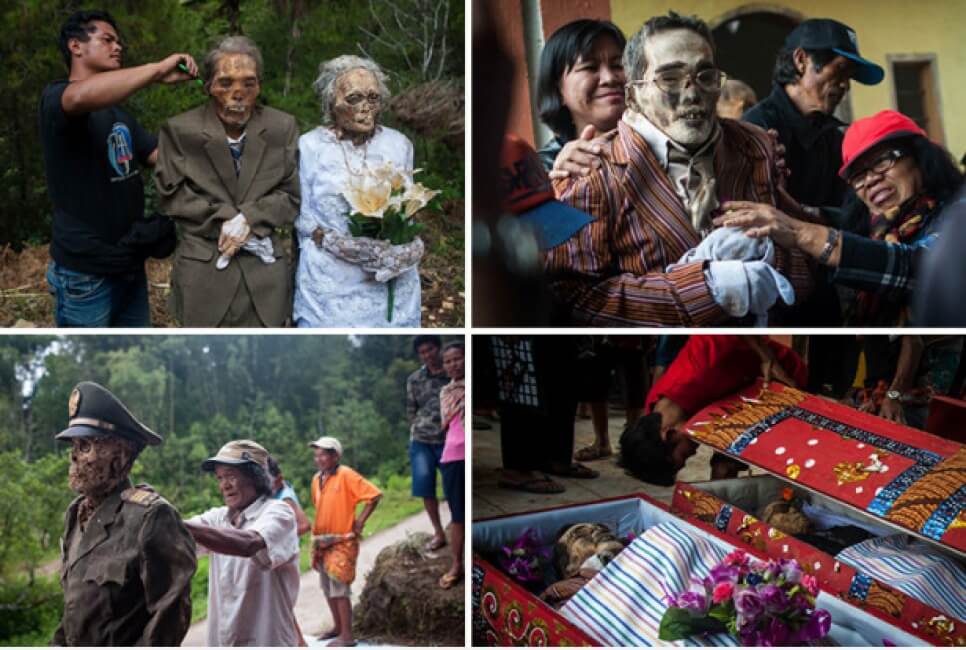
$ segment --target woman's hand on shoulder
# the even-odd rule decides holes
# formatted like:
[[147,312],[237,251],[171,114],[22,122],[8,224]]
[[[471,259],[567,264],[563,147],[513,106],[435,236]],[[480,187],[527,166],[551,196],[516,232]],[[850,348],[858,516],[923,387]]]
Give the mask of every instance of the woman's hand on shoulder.
[[593,125],[586,125],[579,137],[564,145],[554,162],[553,168],[549,173],[550,179],[558,179],[588,175],[591,171],[601,165],[602,141],[595,139],[598,135]]

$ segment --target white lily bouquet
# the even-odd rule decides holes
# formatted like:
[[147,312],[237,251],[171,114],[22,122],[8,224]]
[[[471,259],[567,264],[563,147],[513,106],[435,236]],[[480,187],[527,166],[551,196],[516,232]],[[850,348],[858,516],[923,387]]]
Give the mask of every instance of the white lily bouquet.
[[[415,221],[415,217],[439,192],[428,188],[413,180],[413,176],[421,170],[399,170],[390,160],[377,166],[367,163],[362,173],[350,177],[348,187],[341,193],[350,205],[349,230],[351,235],[386,242],[394,246],[404,246],[415,241],[419,243],[419,255],[423,254],[421,243],[416,237],[425,227]],[[387,321],[392,322],[394,301],[395,275],[387,280],[388,299]],[[403,252],[402,257],[408,256]]]

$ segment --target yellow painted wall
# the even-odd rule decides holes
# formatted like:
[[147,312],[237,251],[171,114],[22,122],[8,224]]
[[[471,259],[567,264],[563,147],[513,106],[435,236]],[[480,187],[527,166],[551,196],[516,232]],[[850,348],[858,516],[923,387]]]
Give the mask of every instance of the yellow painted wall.
[[966,0],[784,0],[780,2],[753,3],[723,0],[611,0],[612,20],[630,37],[649,16],[665,13],[670,7],[682,14],[694,14],[715,25],[723,15],[740,8],[762,11],[781,7],[795,11],[809,18],[829,17],[845,23],[856,31],[861,55],[886,69],[886,78],[876,87],[853,83],[851,87],[853,120],[865,117],[887,108],[895,109],[893,82],[886,54],[935,54],[938,92],[946,146],[958,161],[966,151],[966,21]]

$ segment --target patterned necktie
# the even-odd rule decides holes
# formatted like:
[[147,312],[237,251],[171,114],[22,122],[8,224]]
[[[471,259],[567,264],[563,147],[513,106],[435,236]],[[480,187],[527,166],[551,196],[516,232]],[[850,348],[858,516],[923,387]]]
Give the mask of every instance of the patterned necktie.
[[711,213],[720,206],[717,199],[713,165],[714,157],[714,149],[720,137],[720,129],[716,123],[713,133],[707,142],[693,155],[679,148],[672,143],[668,150],[668,164],[686,167],[686,174],[678,180],[688,199],[685,203],[691,218],[692,225],[697,232],[703,236],[711,230]]
[[240,175],[241,158],[244,148],[244,137],[236,141],[229,141],[228,146],[231,154],[236,176]]

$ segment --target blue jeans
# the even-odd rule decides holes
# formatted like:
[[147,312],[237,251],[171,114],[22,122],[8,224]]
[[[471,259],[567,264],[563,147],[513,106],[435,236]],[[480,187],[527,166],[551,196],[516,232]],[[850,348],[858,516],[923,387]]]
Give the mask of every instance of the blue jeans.
[[51,261],[48,266],[46,278],[55,297],[55,323],[59,327],[151,327],[146,274],[143,270],[132,273],[107,276],[88,274],[69,270]]
[[436,477],[444,445],[443,443],[433,444],[410,440],[409,454],[412,472],[412,496],[416,497],[431,498],[436,498]]

